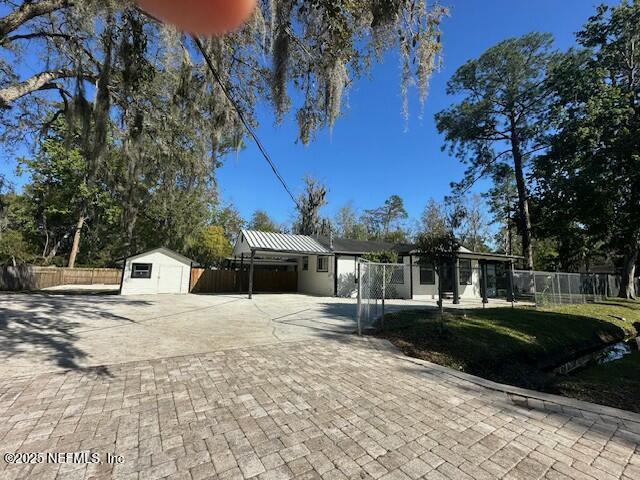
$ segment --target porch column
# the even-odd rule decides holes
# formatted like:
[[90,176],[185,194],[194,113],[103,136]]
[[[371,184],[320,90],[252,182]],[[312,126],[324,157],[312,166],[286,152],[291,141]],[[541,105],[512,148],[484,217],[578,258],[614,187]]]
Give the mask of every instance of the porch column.
[[[514,265],[513,261],[510,261],[509,264],[508,285],[507,300],[508,301],[512,303],[515,301],[514,288]],[[534,283],[535,281],[535,273],[534,275]]]
[[488,304],[488,295],[487,272],[487,266],[486,262],[481,262],[480,265],[481,269],[482,281],[482,289],[481,287],[483,301],[483,305]]
[[253,292],[253,285],[254,267],[255,251],[252,250],[251,253],[250,268],[249,279],[249,283],[248,298],[252,300]]
[[236,277],[236,279],[239,279],[238,286],[238,290],[241,294],[242,293],[243,287],[244,267],[244,253],[241,254],[240,269],[239,273]]
[[413,260],[413,255],[410,254],[409,257],[410,278],[410,298],[413,299],[414,297],[414,280],[413,267],[414,269]]
[[334,254],[334,297],[338,297],[338,280],[339,282],[338,273],[338,256]]
[[459,269],[460,265],[459,259],[460,258],[456,257],[453,263],[454,277],[454,283],[453,287],[454,291],[453,294],[454,296],[453,303],[457,305],[460,304],[460,273]]

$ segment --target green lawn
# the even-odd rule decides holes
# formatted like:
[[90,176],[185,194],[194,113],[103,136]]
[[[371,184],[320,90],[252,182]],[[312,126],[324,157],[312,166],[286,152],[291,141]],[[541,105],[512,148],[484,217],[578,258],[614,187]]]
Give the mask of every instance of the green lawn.
[[385,319],[385,331],[378,334],[388,339],[409,355],[497,381],[525,387],[569,394],[569,386],[561,390],[556,387],[559,377],[549,373],[549,369],[583,352],[590,351],[638,333],[640,329],[640,303],[620,300],[608,300],[597,304],[571,305],[542,309],[517,308],[481,309],[448,312],[442,322],[438,313],[421,311],[406,311],[388,315]]

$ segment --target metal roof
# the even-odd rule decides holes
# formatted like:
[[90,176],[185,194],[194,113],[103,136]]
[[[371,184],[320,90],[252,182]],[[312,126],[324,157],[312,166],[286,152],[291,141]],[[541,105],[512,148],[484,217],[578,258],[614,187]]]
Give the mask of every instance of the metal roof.
[[257,251],[270,252],[298,253],[319,254],[331,254],[332,252],[310,236],[263,232],[248,230],[242,230],[242,236],[251,250]]

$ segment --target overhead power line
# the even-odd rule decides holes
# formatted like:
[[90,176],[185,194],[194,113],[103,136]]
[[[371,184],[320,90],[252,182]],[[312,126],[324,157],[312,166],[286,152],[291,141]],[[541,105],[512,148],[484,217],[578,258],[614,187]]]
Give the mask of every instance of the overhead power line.
[[252,138],[273,172],[298,209],[301,210],[297,200],[288,186],[285,180],[278,170],[274,162],[271,158],[258,136],[245,117],[240,107],[227,88],[206,51],[199,37],[193,36],[194,41],[204,58],[212,75],[235,110],[240,120],[249,134]]
[[[193,34],[192,38],[206,62],[211,73],[226,97],[236,112],[241,122],[256,144],[262,155],[269,165],[274,174],[294,203],[297,209],[301,209],[300,205],[283,177],[258,136],[245,117],[238,103],[233,97],[222,81],[222,79],[206,51],[201,40]],[[136,6],[137,11],[158,23],[162,23],[159,19]]]

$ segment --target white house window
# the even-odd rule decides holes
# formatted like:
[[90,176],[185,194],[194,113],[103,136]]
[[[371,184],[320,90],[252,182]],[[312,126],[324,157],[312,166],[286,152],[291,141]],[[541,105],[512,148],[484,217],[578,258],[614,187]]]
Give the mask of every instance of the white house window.
[[435,285],[435,270],[433,266],[425,266],[420,268],[420,285]]
[[151,279],[152,264],[133,263],[132,266],[132,278],[137,279]]
[[308,271],[309,269],[309,257],[303,257],[302,261],[303,265],[303,271]]
[[471,260],[467,259],[462,259],[459,261],[460,283],[462,285],[472,285],[472,273]]
[[320,256],[318,257],[317,266],[317,272],[328,272],[329,268],[329,257],[324,256]]

